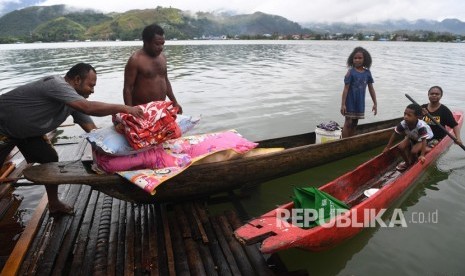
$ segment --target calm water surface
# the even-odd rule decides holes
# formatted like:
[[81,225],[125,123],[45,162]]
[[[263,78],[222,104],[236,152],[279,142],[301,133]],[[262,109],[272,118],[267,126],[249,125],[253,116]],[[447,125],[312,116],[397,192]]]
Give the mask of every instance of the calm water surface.
[[[378,99],[378,116],[370,113],[372,102],[367,94],[366,119],[361,122],[369,122],[401,116],[409,100],[403,96],[406,92],[419,102],[427,102],[426,92],[430,86],[439,85],[444,89],[443,103],[454,109],[464,109],[465,44],[437,43],[307,41],[168,41],[165,50],[168,60],[169,75],[176,97],[183,107],[185,114],[202,115],[202,121],[195,131],[199,133],[235,128],[251,141],[312,131],[317,124],[331,120],[343,123],[339,110],[346,60],[353,48],[360,45],[368,49],[373,59],[372,72]],[[454,144],[425,174],[409,192],[395,204],[403,211],[409,227],[373,228],[365,230],[354,238],[331,250],[318,253],[311,253],[299,250],[289,250],[279,254],[291,269],[306,269],[316,275],[460,275],[465,273],[464,253],[465,243],[465,203],[464,199],[465,152]],[[92,100],[122,103],[124,65],[132,52],[140,47],[142,42],[93,42],[81,43],[0,45],[0,93],[4,93],[24,83],[48,74],[63,74],[77,62],[91,63],[98,70],[98,82]],[[265,183],[251,192],[253,196],[243,202],[255,217],[279,204],[289,201],[293,186],[321,185],[379,153],[381,149],[376,150]],[[43,192],[41,187],[17,189],[17,197],[24,197],[20,207],[20,219],[24,223],[28,220]],[[418,224],[409,223],[419,211],[426,214],[437,211],[439,222]],[[95,118],[99,126],[110,125],[110,117]]]

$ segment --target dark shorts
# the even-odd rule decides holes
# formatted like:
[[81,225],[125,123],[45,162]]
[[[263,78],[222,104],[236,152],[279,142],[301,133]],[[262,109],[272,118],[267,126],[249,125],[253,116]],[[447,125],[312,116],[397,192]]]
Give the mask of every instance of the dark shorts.
[[17,146],[20,151],[23,155],[28,163],[41,163],[58,162],[58,155],[48,139],[44,136],[21,139],[11,138],[3,136],[0,136],[0,165],[4,163],[10,152]]

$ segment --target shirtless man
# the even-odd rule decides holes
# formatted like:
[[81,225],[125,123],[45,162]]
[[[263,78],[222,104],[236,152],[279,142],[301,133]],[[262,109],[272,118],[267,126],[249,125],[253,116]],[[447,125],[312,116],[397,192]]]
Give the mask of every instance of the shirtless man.
[[162,53],[165,41],[163,29],[155,23],[144,28],[142,33],[143,43],[143,48],[138,50],[131,55],[125,67],[124,84],[123,95],[125,104],[133,106],[147,103],[153,101],[164,101],[167,97],[173,102],[173,106],[178,107],[178,113],[182,115],[182,108],[178,103],[173,93],[172,88],[167,73],[167,61],[165,55]]

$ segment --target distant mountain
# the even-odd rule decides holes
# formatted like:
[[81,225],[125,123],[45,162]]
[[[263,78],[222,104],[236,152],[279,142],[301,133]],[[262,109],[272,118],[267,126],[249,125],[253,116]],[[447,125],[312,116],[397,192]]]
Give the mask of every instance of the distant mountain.
[[175,38],[180,39],[191,39],[195,37],[216,37],[226,35],[234,36],[236,35],[249,36],[268,34],[288,35],[309,32],[296,23],[288,20],[284,17],[257,12],[249,15],[232,15],[224,13],[211,13],[199,12],[195,14],[191,14],[178,9],[157,7],[156,9],[133,10],[122,13],[103,14],[90,10],[76,10],[63,5],[42,7],[31,7],[11,12],[0,18],[0,38],[6,39],[8,38],[29,41],[33,40],[50,41],[61,41],[71,39],[94,39],[113,40],[117,39],[126,40],[139,39],[142,30],[147,24],[158,23],[164,28],[167,39]]
[[75,22],[84,26],[88,26],[93,24],[97,24],[103,21],[111,19],[111,17],[96,12],[92,10],[78,10],[70,8],[64,5],[56,5],[52,6],[48,6],[44,7],[40,6],[34,6],[11,12],[0,17],[0,37],[23,37],[32,35],[36,28],[45,23],[64,16]]
[[303,23],[302,26],[321,33],[327,32],[332,33],[356,33],[361,32],[365,33],[372,32],[380,33],[387,32],[393,32],[402,30],[411,31],[426,31],[450,33],[460,35],[465,35],[465,23],[457,19],[447,19],[439,21],[421,19],[416,21],[398,20],[389,20],[376,23],[359,23],[355,24],[337,23]]
[[154,9],[132,10],[122,13],[113,13],[105,14],[89,9],[85,10],[77,9],[63,5],[53,6],[36,6],[14,11],[0,17],[0,43],[10,43],[18,41],[28,42],[40,40],[45,42],[52,41],[83,40],[87,39],[98,40],[129,40],[140,39],[142,29],[147,25],[157,23],[164,27],[166,39],[182,39],[228,37],[234,37],[247,38],[289,36],[297,35],[298,39],[301,35],[318,37],[318,34],[331,33],[355,34],[372,32],[380,34],[386,32],[395,32],[400,30],[415,31],[445,32],[463,35],[465,34],[465,23],[455,19],[447,19],[440,22],[428,20],[419,20],[411,22],[406,20],[386,21],[379,23],[354,24],[334,23],[329,24],[315,23],[306,23],[302,26],[283,17],[260,12],[239,15],[228,12],[198,12],[194,14],[174,8],[168,8],[158,7]]

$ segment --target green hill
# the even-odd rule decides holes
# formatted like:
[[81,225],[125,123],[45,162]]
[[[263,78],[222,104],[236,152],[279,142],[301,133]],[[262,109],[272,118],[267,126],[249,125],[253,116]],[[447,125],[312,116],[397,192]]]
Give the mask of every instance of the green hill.
[[36,40],[48,42],[49,41],[57,41],[78,40],[83,40],[86,29],[85,27],[78,23],[65,17],[59,17],[42,24],[35,28],[32,34],[33,39]]
[[251,36],[267,34],[279,34],[283,35],[300,34],[304,31],[301,26],[282,17],[258,12],[250,15],[241,15],[233,16],[199,12],[195,16],[178,9],[158,7],[154,9],[132,10],[122,13],[103,14],[90,10],[75,11],[63,5],[42,7],[31,7],[9,13],[0,18],[0,42],[29,41],[39,40],[46,41],[57,41],[90,39],[95,40],[113,40],[117,39],[126,40],[140,39],[142,30],[147,24],[158,23],[164,28],[167,39],[191,39],[195,37],[214,37],[226,35],[233,36]]

